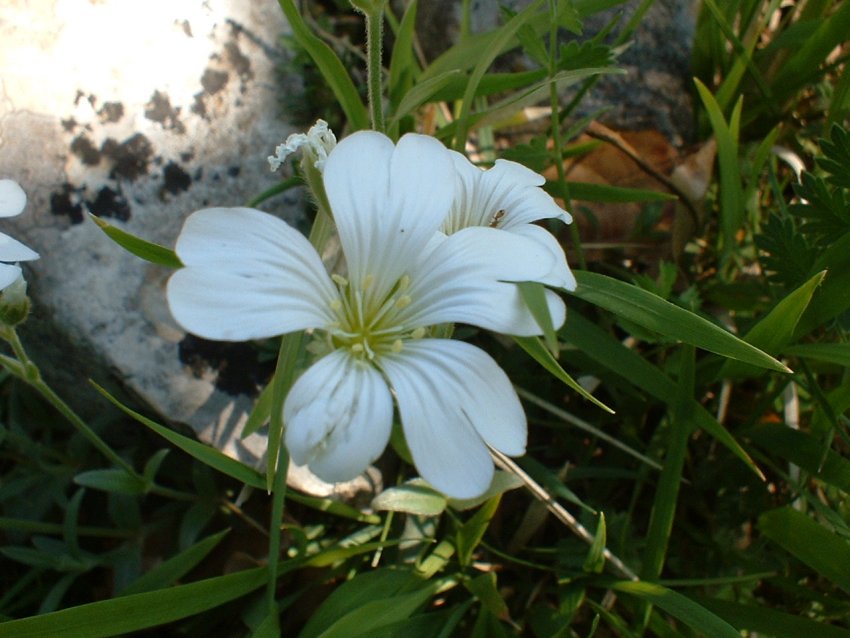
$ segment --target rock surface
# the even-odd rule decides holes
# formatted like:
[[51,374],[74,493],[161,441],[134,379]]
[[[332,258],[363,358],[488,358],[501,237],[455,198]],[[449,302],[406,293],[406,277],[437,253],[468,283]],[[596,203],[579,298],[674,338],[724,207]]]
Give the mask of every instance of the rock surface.
[[[271,172],[265,159],[292,130],[280,118],[281,80],[274,69],[282,60],[278,39],[288,28],[276,3],[221,0],[141,3],[122,0],[5,0],[0,8],[0,175],[18,180],[30,197],[24,216],[3,226],[41,254],[41,259],[24,267],[34,305],[24,336],[27,345],[62,394],[90,416],[103,409],[103,400],[88,390],[87,376],[103,382],[111,375],[167,419],[191,425],[203,439],[250,464],[260,463],[264,450],[264,436],[237,437],[259,385],[254,351],[246,344],[212,344],[187,335],[171,320],[163,294],[168,271],[137,259],[107,239],[85,215],[86,209],[133,233],[172,247],[186,214],[207,206],[238,206],[277,183]],[[297,224],[303,216],[301,194],[292,192],[263,204],[265,209]],[[333,487],[297,470],[293,484],[314,494],[351,493],[369,482]],[[242,364],[254,370],[255,378],[243,373]]]

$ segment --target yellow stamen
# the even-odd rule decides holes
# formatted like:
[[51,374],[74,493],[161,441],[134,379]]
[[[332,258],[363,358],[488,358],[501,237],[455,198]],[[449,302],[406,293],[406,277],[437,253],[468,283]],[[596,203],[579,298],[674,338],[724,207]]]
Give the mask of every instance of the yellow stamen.
[[335,273],[331,275],[332,280],[340,287],[347,287],[349,283],[346,278],[338,274]]
[[392,352],[395,353],[399,353],[402,351],[403,347],[403,343],[401,339],[396,339],[393,343],[391,347]]
[[396,300],[395,305],[400,310],[405,308],[411,304],[412,300],[409,295],[404,295]]
[[420,339],[424,337],[426,333],[426,329],[423,327],[418,327],[412,331],[411,336],[414,339]]

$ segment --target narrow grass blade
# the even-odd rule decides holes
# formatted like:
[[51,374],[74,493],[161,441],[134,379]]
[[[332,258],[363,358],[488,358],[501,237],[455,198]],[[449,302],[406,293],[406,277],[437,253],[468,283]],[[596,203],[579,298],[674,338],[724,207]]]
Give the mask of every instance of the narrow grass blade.
[[687,310],[671,303],[652,293],[627,283],[599,274],[577,270],[578,289],[571,294],[662,335],[685,342],[711,352],[760,367],[786,373],[791,372],[786,366],[764,352],[740,339],[722,328]]
[[149,262],[175,269],[183,267],[182,262],[172,250],[160,245],[150,242],[118,228],[98,217],[90,214],[90,218],[109,238],[129,252]]
[[149,419],[125,406],[111,395],[104,389],[92,381],[90,381],[97,391],[126,414],[158,434],[188,454],[212,468],[234,478],[247,485],[264,490],[266,486],[265,480],[261,474],[253,469],[211,447],[182,435]]
[[686,596],[656,584],[640,581],[620,581],[610,584],[610,588],[618,592],[634,596],[642,600],[650,603],[665,611],[696,631],[713,638],[741,638],[738,630],[721,618]]
[[172,585],[196,567],[217,545],[229,532],[229,528],[206,538],[153,568],[137,579],[121,592],[121,596],[141,593],[165,588]]
[[324,79],[333,92],[345,114],[352,132],[369,128],[369,118],[368,113],[360,98],[359,94],[343,64],[331,48],[311,32],[301,16],[293,0],[279,0],[279,4],[292,30],[293,34],[299,43],[310,56],[318,68]]
[[822,576],[831,581],[846,592],[850,593],[850,543],[802,513],[791,507],[783,507],[762,514],[759,519],[758,527],[762,534],[774,541]]
[[543,344],[538,337],[513,337],[516,343],[521,347],[545,369],[555,377],[587,399],[609,413],[613,414],[614,410],[608,407],[584,388],[566,372]]

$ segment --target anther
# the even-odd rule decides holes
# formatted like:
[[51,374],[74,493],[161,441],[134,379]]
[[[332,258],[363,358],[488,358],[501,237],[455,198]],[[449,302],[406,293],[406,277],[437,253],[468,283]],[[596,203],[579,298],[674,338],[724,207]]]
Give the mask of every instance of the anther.
[[341,300],[339,299],[335,299],[331,301],[330,306],[331,310],[335,312],[340,310],[341,309],[343,305]]
[[396,300],[395,305],[399,310],[403,309],[410,305],[412,301],[411,297],[409,295],[405,295],[400,297]]
[[364,279],[362,286],[362,288],[364,291],[368,289],[374,282],[375,277],[372,274],[368,274]]
[[403,343],[401,339],[396,339],[393,343],[391,347],[392,352],[397,354],[401,352],[403,348]]
[[335,273],[331,275],[332,280],[341,288],[347,287],[349,282],[346,278],[338,274]]
[[408,288],[410,284],[410,279],[409,275],[403,275],[399,280],[398,285],[398,291],[403,292]]
[[420,339],[424,337],[426,333],[426,328],[422,327],[418,327],[412,331],[411,336],[414,339]]

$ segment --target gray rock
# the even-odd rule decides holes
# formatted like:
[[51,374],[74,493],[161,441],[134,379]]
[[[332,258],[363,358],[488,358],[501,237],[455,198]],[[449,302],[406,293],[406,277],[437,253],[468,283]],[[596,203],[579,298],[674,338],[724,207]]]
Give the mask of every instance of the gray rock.
[[[137,235],[172,247],[186,214],[206,206],[239,206],[277,182],[265,159],[293,129],[279,119],[281,83],[274,69],[282,60],[276,41],[288,28],[276,2],[227,2],[128,3],[123,0],[44,0],[38,3],[6,0],[0,8],[0,176],[16,179],[30,198],[24,215],[13,222],[4,220],[4,228],[39,252],[42,259],[25,266],[34,312],[25,327],[24,341],[60,393],[90,417],[103,409],[103,399],[93,394],[85,380],[90,377],[102,383],[112,377],[169,420],[190,425],[205,440],[250,464],[261,464],[266,439],[260,434],[242,440],[237,436],[252,405],[258,382],[253,352],[246,344],[215,346],[185,334],[170,317],[163,292],[169,271],[135,258],[110,241],[83,213],[86,209]],[[353,494],[381,480],[372,475],[352,485],[330,486],[297,469],[293,485],[317,495]],[[293,223],[303,222],[302,194],[292,192],[263,205]],[[298,78],[290,78],[284,90],[297,90]]]

